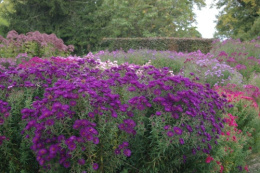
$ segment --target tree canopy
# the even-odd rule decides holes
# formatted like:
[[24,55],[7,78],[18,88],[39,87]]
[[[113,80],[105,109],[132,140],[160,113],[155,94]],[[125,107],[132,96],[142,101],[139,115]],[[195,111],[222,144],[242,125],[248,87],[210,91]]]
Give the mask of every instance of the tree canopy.
[[219,14],[217,23],[216,27],[217,31],[214,36],[222,38],[224,37],[239,38],[243,40],[248,40],[253,39],[258,36],[260,35],[260,1],[258,0],[215,0],[217,8],[222,9]]
[[53,33],[64,40],[65,44],[74,44],[77,54],[84,54],[88,51],[93,51],[103,37],[165,37],[201,37],[201,35],[193,25],[191,24],[195,22],[195,15],[193,11],[193,6],[196,5],[200,8],[205,5],[205,0],[119,0],[33,0],[4,0],[4,4],[9,4],[12,10],[6,10],[0,9],[0,22],[2,18],[9,23],[2,22],[0,25],[4,25],[4,34],[11,30],[15,30],[19,33],[25,33],[37,30],[49,34]]
[[99,14],[104,15],[110,16],[110,20],[104,29],[105,35],[112,37],[146,37],[163,36],[170,37],[168,36],[177,37],[201,37],[200,33],[195,29],[197,28],[190,25],[195,22],[195,15],[192,9],[195,3],[199,8],[205,5],[204,0],[136,0],[104,0],[99,10]]
[[4,35],[4,33],[3,28],[8,26],[9,24],[9,23],[5,17],[5,14],[9,12],[14,12],[13,10],[13,6],[11,2],[10,4],[10,0],[0,0],[0,35]]

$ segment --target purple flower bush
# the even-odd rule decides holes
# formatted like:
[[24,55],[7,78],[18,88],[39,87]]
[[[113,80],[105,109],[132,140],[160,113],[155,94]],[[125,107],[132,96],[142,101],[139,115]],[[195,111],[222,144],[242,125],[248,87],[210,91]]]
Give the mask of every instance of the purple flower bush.
[[66,46],[62,40],[58,38],[57,38],[55,34],[50,34],[50,35],[43,33],[43,34],[38,31],[33,32],[29,32],[25,35],[23,34],[19,34],[15,31],[13,30],[7,33],[6,39],[0,35],[0,58],[4,58],[15,57],[20,53],[27,53],[30,57],[37,56],[42,57],[61,56],[65,56],[70,54],[74,49],[75,48],[71,45]]
[[[166,172],[175,170],[184,171],[195,171],[200,169],[196,165],[217,147],[217,140],[223,129],[222,113],[230,106],[225,98],[220,97],[216,92],[211,89],[209,84],[204,85],[196,83],[185,77],[171,75],[169,68],[158,69],[150,65],[145,66],[124,64],[105,69],[99,68],[100,62],[88,57],[70,62],[54,57],[49,60],[45,60],[41,63],[27,68],[17,67],[0,72],[0,99],[10,101],[13,113],[17,116],[22,136],[20,140],[28,154],[34,157],[41,170],[49,171],[78,172],[93,172],[97,171],[106,172],[126,171],[133,172],[139,171],[143,172],[160,170]],[[27,165],[23,169],[29,169]],[[16,106],[18,102],[20,106]]]

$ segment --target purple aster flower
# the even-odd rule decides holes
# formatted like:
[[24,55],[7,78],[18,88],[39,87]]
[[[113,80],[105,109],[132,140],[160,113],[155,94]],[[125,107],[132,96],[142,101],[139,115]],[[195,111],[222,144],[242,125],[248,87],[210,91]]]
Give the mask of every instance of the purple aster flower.
[[67,145],[69,150],[73,150],[72,151],[76,149],[77,145],[74,143],[70,143]]
[[111,111],[111,116],[115,118],[119,117],[118,116],[116,112],[117,111]]
[[130,127],[132,127],[132,128],[136,126],[136,122],[135,124],[134,120],[130,119],[125,119],[124,122],[126,124]]
[[137,89],[134,87],[130,87],[129,86],[128,91],[135,91]]
[[0,125],[3,125],[4,123],[4,119],[2,118],[0,118]]
[[60,119],[66,116],[65,115],[63,112],[58,112],[56,115],[57,118]]
[[127,112],[127,116],[132,117],[134,116],[133,112],[129,111]]
[[114,153],[117,155],[121,154],[121,150],[118,148],[116,149],[115,149]]
[[87,132],[95,135],[98,135],[98,131],[92,127],[88,127],[86,128],[85,128]]
[[140,104],[138,104],[137,107],[138,110],[144,110],[145,109],[144,105]]
[[183,139],[181,138],[180,137],[179,141],[182,146],[184,143],[185,143]]
[[45,162],[45,160],[43,159],[39,159],[38,164],[39,162],[39,165],[43,166]]
[[84,165],[85,164],[85,160],[83,159],[79,159],[78,162],[79,165]]
[[92,167],[94,170],[98,170],[99,166],[97,163],[93,163]]
[[44,155],[49,151],[46,149],[40,149],[38,152],[39,157],[40,156]]
[[125,149],[123,152],[126,157],[130,157],[131,155],[131,150],[129,149]]
[[179,117],[178,113],[172,113],[172,117],[175,119],[179,119]]
[[181,106],[177,106],[176,109],[177,111],[182,112],[183,112],[183,108]]
[[156,114],[158,116],[162,115],[161,114],[161,112],[160,111],[156,111],[155,115]]
[[52,107],[52,109],[58,110],[57,109],[61,108],[62,104],[59,102],[55,102]]
[[122,123],[123,124],[119,124],[118,127],[120,130],[124,130],[125,129],[125,125]]
[[51,111],[50,111],[46,109],[45,108],[42,112],[42,114],[43,115],[39,116],[45,118],[51,115]]
[[87,134],[86,137],[86,138],[88,141],[92,141],[93,140],[93,136],[91,134]]
[[183,132],[181,128],[177,127],[173,127],[174,132],[178,135],[182,135],[182,131]]
[[56,154],[58,150],[58,147],[55,145],[51,145],[49,149],[49,152],[52,154]]
[[99,144],[99,138],[97,137],[96,136],[93,140],[94,145],[95,144]]
[[78,138],[75,136],[70,136],[69,139],[70,141],[74,141]]
[[63,105],[62,104],[61,109],[64,111],[66,111],[70,109],[69,105],[65,105],[67,104]]
[[168,131],[167,134],[168,137],[172,137],[174,134],[174,132],[172,131]]
[[151,103],[147,102],[145,103],[147,107],[151,107],[152,106]]
[[125,147],[128,147],[129,145],[129,143],[125,141],[121,144]]
[[122,144],[121,143],[118,147],[120,150],[124,148],[124,145]]
[[165,128],[163,129],[168,130],[170,127],[170,125],[167,125],[163,127]]
[[88,115],[90,118],[94,118],[95,116],[96,115],[92,112],[89,112]]
[[161,95],[161,90],[157,89],[155,89],[154,92],[155,95]]
[[49,126],[50,126],[54,125],[55,121],[53,119],[49,119],[44,123]]
[[75,129],[75,130],[80,128],[81,125],[79,120],[76,120],[74,124],[73,125],[73,129]]
[[87,128],[84,128],[80,129],[80,135],[81,137],[85,137],[88,133],[86,129]]
[[189,132],[193,132],[193,130],[191,126],[189,125],[186,126],[186,127]]
[[208,145],[208,149],[211,150],[212,150],[212,147],[209,143]]
[[70,162],[66,161],[64,163],[63,161],[63,165],[65,168],[69,168],[70,166]]
[[200,126],[202,131],[205,132],[206,129],[205,128],[202,124],[201,126]]
[[76,106],[77,102],[73,100],[71,100],[69,104],[71,105],[69,106]]
[[10,116],[10,114],[11,113],[7,112],[5,113],[4,114],[5,119],[6,118]]

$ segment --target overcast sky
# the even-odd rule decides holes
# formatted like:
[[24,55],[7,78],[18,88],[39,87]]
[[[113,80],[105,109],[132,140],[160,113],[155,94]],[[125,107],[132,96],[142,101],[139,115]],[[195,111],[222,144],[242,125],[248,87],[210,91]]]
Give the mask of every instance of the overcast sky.
[[217,19],[216,18],[215,16],[218,14],[218,10],[215,8],[210,9],[210,5],[212,4],[213,0],[206,0],[207,6],[202,8],[203,9],[199,10],[197,8],[193,9],[195,10],[196,18],[198,24],[195,24],[196,27],[197,25],[198,30],[202,35],[203,38],[213,38],[213,33],[214,35],[216,23],[213,22]]

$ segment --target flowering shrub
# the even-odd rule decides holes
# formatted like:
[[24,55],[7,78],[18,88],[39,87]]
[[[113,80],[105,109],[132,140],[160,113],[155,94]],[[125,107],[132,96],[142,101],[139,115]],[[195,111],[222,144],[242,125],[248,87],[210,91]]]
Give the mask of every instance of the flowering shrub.
[[[207,85],[194,83],[187,78],[179,76],[171,76],[168,68],[158,69],[152,66],[134,66],[130,67],[126,64],[104,70],[95,68],[100,64],[91,58],[80,59],[73,63],[55,62],[53,57],[50,61],[46,60],[38,65],[25,68],[9,69],[7,73],[1,73],[1,99],[10,100],[12,109],[11,114],[15,112],[16,117],[22,117],[22,122],[18,123],[23,136],[18,138],[20,142],[27,150],[27,156],[33,159],[32,152],[40,167],[46,171],[77,172],[83,171],[94,172],[95,170],[107,172],[125,171],[132,172],[139,170],[141,172],[156,171],[170,172],[176,170],[187,172],[198,170],[204,166],[198,164],[200,160],[204,160],[213,150],[217,142],[216,137],[220,136],[224,126],[221,116],[228,104],[226,99],[222,98]],[[16,170],[29,170],[30,166],[23,164],[16,164]],[[7,173],[9,169],[8,162],[3,162]],[[16,157],[15,152],[10,152],[11,156]],[[13,139],[12,135],[7,137]],[[136,71],[140,71],[139,76]]]
[[252,136],[252,139],[248,141],[249,145],[251,145],[250,147],[252,148],[254,152],[259,152],[260,127],[259,126],[260,120],[260,116],[259,107],[257,103],[253,97],[247,96],[249,95],[254,96],[252,95],[257,94],[256,90],[250,90],[251,88],[255,89],[255,87],[248,85],[245,86],[245,92],[239,91],[236,90],[234,85],[229,85],[225,88],[221,87],[215,87],[215,88],[219,93],[223,93],[227,95],[228,102],[232,103],[234,106],[233,108],[228,110],[228,112],[237,117],[239,118],[236,121],[237,124],[237,128],[243,131],[245,136],[246,135]]
[[74,47],[71,45],[66,46],[61,39],[58,39],[55,34],[41,34],[41,33],[37,31],[33,32],[28,32],[26,35],[22,34],[18,34],[16,31],[12,30],[7,35],[4,39],[1,35],[0,38],[0,58],[16,57],[19,53],[26,53],[31,57],[37,56],[40,57],[44,57],[59,56],[57,55],[64,56],[69,54],[74,51]]
[[236,71],[235,69],[224,63],[219,63],[217,59],[204,59],[192,58],[194,59],[189,59],[189,61],[186,60],[183,72],[180,74],[182,74],[187,77],[188,77],[191,72],[196,74],[197,77],[199,77],[201,83],[209,83],[212,87],[216,85],[220,85],[223,86],[229,83],[237,84],[237,85],[242,83],[243,78],[241,74]]

